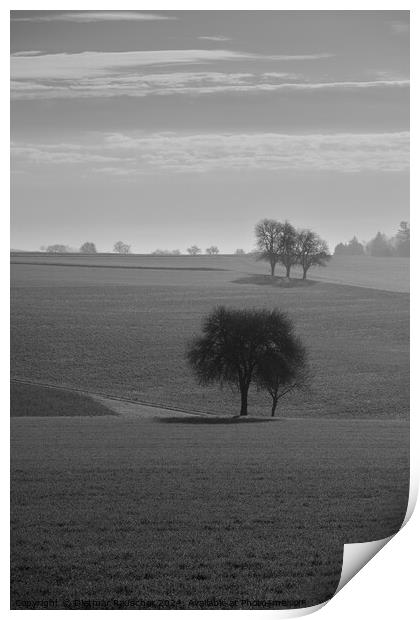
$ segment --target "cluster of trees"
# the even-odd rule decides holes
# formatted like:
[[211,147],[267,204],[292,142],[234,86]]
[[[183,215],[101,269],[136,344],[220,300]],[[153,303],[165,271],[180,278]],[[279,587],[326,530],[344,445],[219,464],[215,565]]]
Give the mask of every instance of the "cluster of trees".
[[301,389],[308,384],[309,374],[306,349],[295,333],[293,323],[287,315],[277,310],[257,309],[252,310],[234,309],[218,306],[203,320],[202,335],[195,337],[189,344],[187,350],[187,359],[198,381],[203,385],[215,383],[232,385],[240,394],[241,404],[239,416],[246,416],[248,412],[248,392],[252,383],[259,390],[264,390],[269,394],[271,401],[271,416],[274,416],[280,399],[294,390]]
[[306,279],[308,270],[313,266],[324,266],[331,257],[327,243],[320,238],[318,234],[309,229],[296,229],[289,221],[281,222],[271,219],[265,219],[256,224],[255,231],[258,251],[257,259],[266,261],[270,264],[271,276],[275,275],[276,264],[282,264],[286,270],[286,277],[290,279],[290,271],[293,266],[298,265],[302,268],[302,278]]
[[361,244],[355,235],[348,243],[340,243],[336,246],[334,251],[334,255],[346,255],[344,256],[363,255],[365,252],[364,247],[362,243]]
[[125,254],[130,254],[131,252],[131,246],[121,241],[118,241],[114,244],[113,249],[114,253]]
[[152,252],[151,251],[151,255],[156,256],[177,256],[181,255],[181,251],[179,249],[169,250],[168,250],[157,249]]
[[403,257],[409,257],[410,253],[410,230],[408,222],[402,221],[398,230],[395,236],[390,238],[379,231],[374,238],[364,244],[359,241],[356,236],[347,243],[339,243],[335,248],[334,255],[367,255],[377,257],[390,257],[394,256]]
[[59,254],[72,252],[72,249],[68,246],[60,244],[52,244],[54,245],[45,246],[41,246],[40,250],[49,253],[59,253]]

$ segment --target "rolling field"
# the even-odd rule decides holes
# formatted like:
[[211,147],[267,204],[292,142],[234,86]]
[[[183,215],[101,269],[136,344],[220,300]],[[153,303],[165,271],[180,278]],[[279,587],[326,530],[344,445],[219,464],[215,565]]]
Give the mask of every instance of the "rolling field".
[[[223,392],[216,386],[204,389],[196,384],[184,360],[186,342],[199,330],[202,317],[218,304],[240,307],[276,307],[289,313],[295,321],[297,331],[308,346],[314,377],[310,395],[295,396],[280,403],[279,415],[315,417],[362,418],[406,418],[408,413],[408,336],[409,294],[317,282],[295,287],[264,286],[242,282],[250,276],[240,270],[244,259],[240,258],[237,271],[212,271],[161,269],[88,268],[36,265],[12,265],[12,375],[20,378],[108,393],[113,395],[217,413],[235,414],[238,409],[238,400],[228,389]],[[250,413],[260,415],[268,413],[269,401],[265,395],[252,393],[250,397]],[[213,264],[213,257],[199,259]],[[196,258],[189,258],[189,265],[196,265]],[[390,269],[387,259],[382,269]]]
[[[165,257],[145,255],[113,255],[107,254],[85,255],[76,254],[62,255],[47,255],[43,253],[13,253],[10,258],[13,265],[76,266],[85,266],[78,272],[75,281],[78,285],[87,281],[91,283],[101,281],[101,274],[92,273],[92,268],[122,268],[127,269],[185,271],[190,272],[190,277],[186,283],[191,284],[191,271],[218,271],[217,280],[230,281],[232,274],[226,274],[224,279],[220,271],[235,272],[246,274],[268,274],[267,263],[256,261],[252,256],[234,256],[228,255],[191,257],[187,256]],[[339,257],[333,257],[326,268],[316,267],[310,270],[308,277],[321,281],[398,292],[409,292],[409,259],[399,258],[389,258],[385,259],[362,256]],[[301,269],[293,268],[292,277],[301,278]],[[117,283],[121,279],[126,280],[122,271],[114,278]],[[284,268],[277,266],[276,275],[284,275]],[[38,272],[38,277],[42,277],[43,272]],[[69,275],[64,279],[69,283]],[[110,280],[108,274],[104,281]],[[206,283],[210,275],[206,274]]]
[[[383,262],[380,278],[360,267],[351,277],[370,282],[370,288],[311,281],[305,286],[261,285],[267,266],[233,257],[165,259],[126,257],[132,268],[124,269],[118,257],[82,257],[85,264],[99,262],[103,267],[42,265],[36,256],[31,264],[12,264],[12,373],[14,377],[208,412],[214,418],[180,417],[157,418],[120,408],[117,415],[90,417],[21,417],[11,419],[12,491],[12,608],[40,608],[48,598],[59,608],[133,608],[228,609],[300,607],[313,605],[331,597],[340,579],[343,543],[381,539],[396,532],[404,519],[408,495],[408,340],[409,300],[399,273],[402,263]],[[314,378],[310,392],[284,400],[279,405],[279,419],[271,421],[260,417],[269,414],[268,398],[252,393],[249,413],[257,419],[247,424],[222,424],[214,416],[238,414],[239,398],[228,389],[202,388],[193,381],[184,361],[185,342],[199,329],[202,317],[218,303],[238,307],[274,307],[289,312],[309,350]],[[337,277],[350,280],[344,265]]]

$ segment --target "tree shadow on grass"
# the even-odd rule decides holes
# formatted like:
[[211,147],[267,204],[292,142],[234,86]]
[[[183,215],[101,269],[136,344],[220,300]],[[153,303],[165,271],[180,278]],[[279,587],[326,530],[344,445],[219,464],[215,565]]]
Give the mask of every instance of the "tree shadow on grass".
[[216,424],[234,424],[270,422],[272,418],[241,418],[237,416],[233,417],[203,416],[192,416],[158,418],[158,421],[162,423],[173,424],[203,424],[207,425]]
[[286,288],[303,287],[311,286],[317,284],[316,281],[293,278],[289,279],[285,277],[265,275],[249,275],[249,276],[236,279],[232,281],[232,283],[243,284],[252,284]]

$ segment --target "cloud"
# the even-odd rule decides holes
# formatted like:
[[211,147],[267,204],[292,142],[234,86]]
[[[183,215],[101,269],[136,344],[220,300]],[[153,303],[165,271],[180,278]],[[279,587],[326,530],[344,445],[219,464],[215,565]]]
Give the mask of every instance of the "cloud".
[[95,76],[86,76],[77,78],[57,79],[14,79],[11,84],[12,99],[51,99],[96,97],[107,98],[121,96],[137,97],[181,95],[200,96],[222,93],[247,93],[330,90],[342,91],[381,88],[406,88],[409,84],[408,80],[400,78],[383,79],[380,75],[378,80],[339,82],[306,82],[301,75],[289,72],[229,73],[212,71],[190,72],[150,73],[127,71]]
[[38,14],[45,11],[38,11],[31,16],[17,17],[13,16],[20,12],[15,10],[11,21],[22,22],[33,22],[37,23],[46,22],[64,22],[85,23],[109,21],[150,21],[173,20],[177,19],[176,17],[146,12],[142,13],[131,11],[106,11],[92,12],[88,11],[76,12],[62,12],[54,14]]
[[232,39],[231,38],[224,36],[216,36],[204,35],[202,36],[198,36],[197,38],[201,40],[206,40],[220,42],[230,41]]
[[410,26],[409,22],[395,21],[390,23],[391,27],[391,28],[394,33],[398,35],[402,35],[410,32]]
[[13,57],[17,57],[24,56],[22,57],[33,56],[42,55],[42,51],[37,50],[34,50],[30,51],[25,51],[15,52],[13,55]]
[[11,78],[17,80],[64,80],[85,78],[101,75],[120,73],[127,70],[146,66],[174,64],[196,64],[221,61],[249,60],[253,61],[264,60],[284,61],[289,60],[312,60],[328,57],[328,54],[291,55],[269,56],[226,50],[186,49],[188,50],[160,50],[113,52],[92,52],[48,54],[36,55],[32,52],[13,54],[11,58]]
[[409,169],[409,132],[382,133],[290,134],[268,133],[228,134],[185,134],[171,133],[111,134],[90,136],[90,142],[82,144],[12,144],[12,155],[15,167],[21,170],[31,170],[38,171],[44,167],[51,175],[51,167],[65,166],[66,171],[73,168],[81,173],[93,173],[136,178],[141,175],[153,173],[205,173],[213,171],[274,171],[291,170],[300,172],[313,170],[346,173],[366,171],[381,172],[400,172]]

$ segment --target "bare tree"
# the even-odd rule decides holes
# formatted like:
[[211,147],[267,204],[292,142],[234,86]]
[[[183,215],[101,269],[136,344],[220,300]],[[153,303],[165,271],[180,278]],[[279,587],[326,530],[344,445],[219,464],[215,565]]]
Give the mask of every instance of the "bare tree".
[[188,248],[187,249],[187,253],[194,256],[199,254],[201,253],[201,249],[198,246],[194,245]]
[[283,264],[286,269],[286,277],[290,279],[290,268],[298,262],[297,247],[297,232],[291,223],[286,220],[284,223],[279,223],[278,253],[279,262]]
[[113,250],[115,253],[124,254],[130,254],[131,250],[131,246],[122,242],[123,241],[117,241],[114,245]]
[[308,229],[304,229],[299,231],[297,235],[297,263],[301,265],[303,272],[302,279],[306,280],[308,270],[313,266],[321,266],[325,267],[331,257],[327,243],[318,236],[315,232]]
[[303,362],[304,356],[304,348],[294,335],[293,325],[287,315],[276,310],[258,309],[250,310],[230,309],[219,305],[204,319],[202,329],[203,335],[196,337],[189,345],[187,352],[187,359],[200,383],[204,385],[217,382],[222,386],[226,383],[234,385],[240,393],[241,401],[240,416],[246,416],[248,412],[248,393],[251,383],[274,390],[274,376],[278,386],[291,384]]
[[219,250],[218,247],[213,245],[206,249],[206,254],[211,255],[215,255],[219,254]]
[[280,223],[275,220],[269,219],[263,219],[256,225],[255,230],[258,251],[257,260],[264,260],[270,264],[271,272],[271,276],[274,277],[276,264],[279,262],[280,239],[281,233]]
[[94,243],[92,242],[85,242],[80,248],[80,253],[89,254],[93,254],[97,253],[96,247]]

